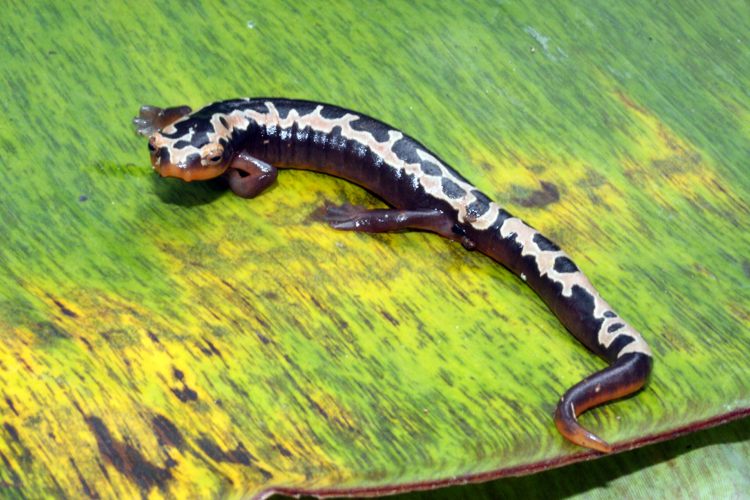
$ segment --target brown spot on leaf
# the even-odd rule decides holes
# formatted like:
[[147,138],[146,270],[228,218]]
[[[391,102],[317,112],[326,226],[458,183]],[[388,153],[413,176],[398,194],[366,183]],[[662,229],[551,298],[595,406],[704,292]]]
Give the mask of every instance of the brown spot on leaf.
[[86,422],[96,438],[100,454],[106,462],[113,466],[120,473],[144,490],[149,490],[156,486],[163,490],[168,480],[172,480],[172,473],[166,468],[158,467],[150,462],[132,445],[115,440],[102,420],[97,417],[85,417]]
[[176,379],[182,382],[183,386],[181,389],[177,388],[170,388],[170,389],[180,401],[184,403],[190,401],[195,401],[198,399],[198,395],[196,391],[190,388],[184,380],[184,373],[180,370],[176,368],[173,368],[173,374]]
[[196,440],[197,445],[208,457],[216,462],[231,462],[227,455],[215,441],[207,437],[203,437]]
[[545,165],[539,164],[534,164],[526,167],[527,170],[536,175],[539,175],[544,172],[547,168]]
[[395,326],[399,326],[399,321],[389,313],[386,311],[382,310],[378,312],[384,317]]
[[651,160],[651,172],[658,173],[664,177],[669,178],[675,175],[683,174],[693,172],[699,167],[701,160],[701,156],[696,153],[691,154],[675,155],[668,158]]
[[202,337],[202,339],[208,347],[208,354],[211,355],[215,355],[222,359],[223,361],[223,357],[220,351],[215,346],[211,341],[204,337]]
[[261,318],[260,316],[256,315],[255,314],[255,318],[258,322],[263,328],[267,328],[268,325],[266,321]]
[[78,317],[78,314],[69,309],[59,301],[54,299],[52,299],[55,304],[60,310],[63,314],[69,317],[76,318]]
[[608,183],[605,175],[598,171],[588,168],[587,167],[584,178],[577,184],[580,185],[591,188],[598,188]]
[[175,388],[171,388],[171,390],[176,397],[182,402],[185,403],[191,401],[196,401],[198,398],[197,392],[186,386],[181,389]]
[[15,407],[13,402],[10,398],[6,396],[5,399],[5,401],[8,406],[13,413],[17,416],[19,415],[19,414]]
[[5,422],[3,425],[6,431],[10,436],[12,440],[18,442],[19,440],[19,436],[17,431],[15,427],[9,423]]
[[275,446],[277,450],[281,453],[281,455],[287,458],[290,458],[294,455],[288,449],[278,442]]
[[85,494],[89,498],[93,500],[97,500],[101,497],[97,492],[90,487],[88,483],[83,476],[76,463],[74,459],[70,456],[69,460],[71,464],[77,475],[78,479]]
[[256,334],[263,344],[267,345],[272,343],[272,341],[266,337],[260,332],[258,331]]
[[166,417],[161,415],[157,415],[152,418],[152,426],[154,431],[157,435],[159,440],[159,444],[163,446],[166,445],[175,447],[181,450],[184,446],[184,440],[182,435],[178,428]]
[[643,108],[638,106],[635,104],[623,94],[621,90],[617,89],[617,93],[620,99],[626,106],[639,112],[643,113],[647,112]]
[[38,337],[46,342],[55,342],[62,339],[69,340],[73,338],[73,335],[59,326],[51,322],[40,322],[35,325],[37,326],[36,331]]
[[78,337],[80,341],[84,343],[89,351],[93,353],[94,349],[91,343],[87,338],[83,337]]
[[227,454],[231,459],[235,463],[241,464],[249,467],[252,463],[252,461],[258,461],[251,453],[250,454],[241,442],[240,442],[234,450],[230,450]]
[[248,451],[240,441],[234,450],[224,451],[214,440],[206,436],[204,436],[196,440],[197,445],[208,457],[217,462],[222,462],[233,463],[251,467],[253,462],[258,460]]
[[237,292],[237,290],[229,283],[225,280],[222,279],[221,282],[226,286],[232,290],[232,291]]
[[307,399],[310,404],[311,408],[315,410],[323,417],[327,419],[328,415],[322,407],[309,396],[310,395],[305,394],[305,398]]
[[534,207],[543,207],[552,203],[559,201],[560,197],[559,191],[556,185],[548,182],[540,181],[541,189],[542,190],[534,191],[529,195],[523,198],[518,198],[514,200],[520,205],[527,208]]

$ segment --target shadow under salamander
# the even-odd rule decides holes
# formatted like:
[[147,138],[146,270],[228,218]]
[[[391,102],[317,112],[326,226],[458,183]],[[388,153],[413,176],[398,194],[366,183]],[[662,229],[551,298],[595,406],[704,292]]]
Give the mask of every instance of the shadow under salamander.
[[163,202],[169,204],[188,208],[208,204],[219,198],[227,193],[232,194],[227,183],[223,178],[219,178],[203,181],[186,182],[180,179],[168,178],[163,178],[155,174],[152,179],[153,187],[153,191],[159,198]]

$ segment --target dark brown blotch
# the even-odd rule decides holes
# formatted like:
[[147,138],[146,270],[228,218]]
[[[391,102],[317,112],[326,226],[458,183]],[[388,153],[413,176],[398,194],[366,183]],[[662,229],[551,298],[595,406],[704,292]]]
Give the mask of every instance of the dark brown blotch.
[[216,462],[234,463],[246,466],[252,466],[252,462],[257,461],[257,458],[250,453],[244,446],[242,442],[239,442],[235,449],[224,451],[214,440],[209,437],[204,435],[204,436],[196,440],[197,446],[212,460]]
[[69,461],[71,465],[75,471],[82,489],[85,495],[93,500],[99,500],[101,497],[96,491],[91,488],[75,462],[74,458],[70,457]]
[[18,416],[19,414],[14,405],[13,401],[7,396],[6,395],[5,400],[6,404],[15,415]]
[[559,190],[555,184],[547,182],[541,181],[540,180],[541,190],[531,192],[528,196],[521,198],[516,198],[515,201],[520,205],[527,208],[534,207],[543,207],[552,203],[559,201],[560,197]]
[[220,351],[216,348],[214,344],[204,337],[203,336],[203,340],[208,347],[210,351],[211,354],[216,355],[220,358],[224,359]]
[[400,324],[398,320],[389,313],[387,311],[381,310],[380,313],[381,315],[395,326],[397,326]]
[[184,440],[181,433],[171,420],[162,415],[156,415],[151,419],[152,427],[157,436],[158,436],[159,444],[163,446],[166,445],[182,449],[184,445]]
[[12,440],[18,442],[19,440],[19,435],[17,429],[11,424],[6,422],[2,425],[6,431],[10,436]]
[[183,383],[183,389],[174,388],[170,388],[174,395],[183,403],[191,401],[196,401],[198,398],[197,392],[189,387],[188,387],[186,382],[184,380],[184,373],[180,370],[176,368],[173,368],[173,374],[176,379]]
[[76,318],[78,317],[78,314],[77,314],[68,308],[63,304],[60,301],[53,299],[53,301],[63,314],[69,317]]
[[84,419],[95,436],[100,454],[106,462],[113,466],[117,471],[144,490],[150,490],[155,486],[163,490],[167,482],[173,478],[169,469],[159,467],[150,462],[142,455],[140,451],[130,444],[118,441],[114,438],[102,420],[97,417],[89,416]]
[[185,386],[181,389],[175,388],[171,388],[171,390],[176,397],[182,402],[184,403],[192,401],[196,401],[198,398],[197,392],[190,388]]

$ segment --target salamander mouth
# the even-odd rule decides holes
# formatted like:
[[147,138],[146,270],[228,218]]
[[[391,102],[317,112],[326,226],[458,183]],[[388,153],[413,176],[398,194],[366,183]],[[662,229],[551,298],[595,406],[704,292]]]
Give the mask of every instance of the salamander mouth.
[[192,174],[191,170],[186,164],[175,164],[168,161],[164,162],[162,158],[157,158],[153,165],[154,170],[162,177],[166,178],[168,177],[179,178],[189,182],[196,179]]
[[162,164],[161,163],[157,165],[154,165],[154,169],[159,173],[161,177],[169,177],[182,178],[188,181],[191,179],[185,179],[185,177],[178,167],[175,165],[170,163]]
[[154,164],[153,167],[159,173],[161,177],[169,177],[178,178],[188,182],[195,181],[199,181],[211,179],[220,176],[226,170],[226,166],[218,168],[205,167],[198,163],[198,166],[193,166],[187,163],[176,164],[168,162],[161,162],[158,164]]

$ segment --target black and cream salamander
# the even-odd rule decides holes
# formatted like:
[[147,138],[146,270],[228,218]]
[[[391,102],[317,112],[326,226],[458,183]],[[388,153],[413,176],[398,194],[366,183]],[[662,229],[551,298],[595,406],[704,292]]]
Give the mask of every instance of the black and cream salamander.
[[254,198],[275,181],[278,168],[294,168],[326,173],[352,181],[378,195],[394,208],[374,210],[348,204],[329,208],[326,220],[333,229],[368,232],[381,232],[410,228],[431,231],[461,243],[465,248],[482,252],[510,269],[537,293],[575,338],[610,364],[567,390],[557,404],[553,420],[561,434],[576,444],[606,453],[613,447],[578,424],[577,416],[591,407],[633,393],[646,384],[653,367],[652,351],[637,330],[615,313],[572,259],[557,245],[517,217],[512,216],[415,139],[377,120],[336,106],[307,101],[272,98],[245,98],[212,103],[193,112],[188,106],[163,109],[144,105],[134,123],[139,133],[149,138],[148,147],[154,169],[165,177],[176,177],[189,181],[224,176],[232,191],[243,198]]

